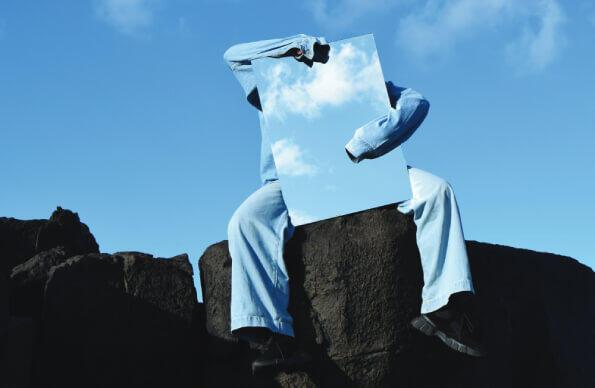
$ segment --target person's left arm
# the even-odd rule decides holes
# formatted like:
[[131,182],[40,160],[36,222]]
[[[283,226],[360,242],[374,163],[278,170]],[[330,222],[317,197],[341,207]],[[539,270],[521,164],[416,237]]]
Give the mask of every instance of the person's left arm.
[[403,143],[411,136],[424,120],[429,110],[429,102],[418,92],[410,88],[401,88],[388,81],[386,85],[391,105],[387,114],[376,119],[357,129],[352,138],[345,147],[347,154],[354,163],[358,163],[364,159],[373,159],[381,156],[389,152]]
[[328,59],[328,44],[324,37],[315,37],[303,34],[299,34],[288,37],[236,44],[227,49],[223,55],[224,59],[243,88],[248,101],[259,110],[261,109],[256,82],[256,78],[253,70],[252,61],[265,57],[278,58],[289,56],[294,56],[296,60],[300,61],[311,67],[314,62],[320,62],[325,63]]

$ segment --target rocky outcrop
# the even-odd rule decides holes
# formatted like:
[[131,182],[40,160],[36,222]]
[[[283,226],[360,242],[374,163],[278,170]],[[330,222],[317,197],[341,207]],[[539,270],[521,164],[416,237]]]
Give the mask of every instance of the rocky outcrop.
[[81,222],[77,213],[58,207],[52,214],[49,220],[40,219],[36,220],[20,220],[12,218],[0,217],[0,272],[8,273],[13,267],[24,262],[36,254],[60,246],[71,255],[87,253],[99,253],[99,247],[88,227]]
[[285,259],[291,279],[290,311],[294,317],[296,336],[301,348],[308,350],[318,360],[306,371],[282,374],[263,380],[253,380],[249,373],[249,362],[255,353],[229,334],[230,260],[226,240],[209,247],[200,260],[202,283],[209,339],[204,376],[207,385],[218,382],[217,386],[333,387],[337,386],[464,387],[595,387],[595,353],[595,276],[592,270],[568,257],[469,241],[468,247],[479,309],[479,317],[489,355],[486,359],[476,359],[453,352],[436,339],[423,336],[409,327],[409,321],[419,313],[422,275],[415,239],[415,226],[410,217],[402,215],[391,205],[298,227],[294,236],[285,247]]
[[23,387],[139,387],[143,386],[204,387],[586,387],[595,386],[595,328],[595,277],[592,270],[567,257],[469,241],[468,246],[479,308],[479,316],[489,354],[485,359],[472,358],[453,352],[436,339],[423,336],[409,326],[410,319],[419,313],[422,276],[412,219],[391,205],[298,227],[285,248],[285,259],[291,279],[290,311],[294,318],[298,345],[315,356],[316,362],[304,370],[254,378],[250,372],[250,363],[256,352],[247,344],[239,341],[229,333],[230,259],[226,240],[208,247],[200,261],[204,305],[197,303],[191,264],[186,254],[166,259],[138,252],[99,253],[96,241],[75,213],[59,208],[49,220],[24,221],[0,217],[0,386]]
[[4,270],[0,272],[0,364],[0,386],[15,387],[135,387],[158,386],[195,387],[202,368],[201,338],[204,334],[204,316],[197,300],[192,267],[186,254],[165,259],[138,252],[98,253],[98,245],[86,225],[81,223],[76,213],[59,208],[49,220],[26,221],[7,218],[0,218],[0,250]]
[[39,253],[23,263],[18,265],[13,268],[10,276],[12,285],[11,310],[12,315],[17,316],[33,317],[39,319],[42,311],[44,288],[51,268],[67,260],[70,256],[66,249],[60,246]]
[[191,268],[186,255],[168,259],[159,259],[136,251],[112,254],[91,254],[76,256],[51,269],[45,288],[42,337],[43,341],[39,375],[47,386],[113,386],[115,381],[121,386],[189,386],[199,368],[195,363],[200,347],[195,318],[197,303]]

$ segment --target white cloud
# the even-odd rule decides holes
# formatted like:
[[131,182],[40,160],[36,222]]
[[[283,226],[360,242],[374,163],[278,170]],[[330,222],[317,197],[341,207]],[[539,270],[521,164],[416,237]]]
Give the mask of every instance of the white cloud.
[[377,82],[383,79],[377,54],[368,55],[362,50],[349,43],[341,45],[336,53],[331,52],[329,61],[325,64],[316,64],[308,75],[302,79],[291,81],[292,76],[290,68],[287,64],[282,62],[273,66],[268,76],[268,85],[262,93],[263,109],[267,118],[283,119],[287,113],[299,114],[309,118],[317,117],[325,106],[339,106],[349,101],[357,99],[373,99],[386,98],[386,90],[383,82]]
[[395,5],[405,1],[385,0],[308,0],[305,4],[308,9],[313,15],[316,21],[326,28],[333,28],[333,29],[346,27],[362,17],[369,14],[380,13],[384,13]]
[[281,139],[272,144],[272,151],[274,156],[276,168],[281,175],[299,176],[306,175],[314,175],[318,172],[318,168],[314,164],[308,163],[305,159],[305,155],[300,147],[289,139]]
[[289,215],[291,219],[291,221],[294,226],[301,225],[313,222],[317,220],[316,217],[313,216],[302,211],[295,209],[288,209]]
[[456,0],[452,1],[438,0],[426,0],[421,10],[417,10],[401,19],[397,32],[397,43],[419,59],[429,60],[444,56],[454,49],[459,42],[466,40],[481,40],[481,33],[508,25],[514,29],[521,25],[520,35],[506,45],[506,53],[515,57],[514,65],[520,68],[541,70],[554,60],[565,39],[561,30],[564,19],[563,12],[557,0],[532,0],[528,1],[504,0]]
[[425,57],[448,52],[458,41],[467,37],[471,38],[473,30],[491,25],[500,18],[505,17],[511,2],[507,0],[486,0],[482,1],[466,0],[458,0],[447,2],[440,0],[427,0],[422,10],[413,12],[400,21],[398,29],[398,40],[400,44],[417,56]]
[[565,41],[564,37],[560,35],[559,28],[565,18],[559,5],[554,1],[541,1],[541,7],[535,9],[536,15],[539,21],[538,26],[535,30],[525,26],[522,36],[515,42],[510,43],[507,48],[509,59],[521,71],[541,70],[554,60],[559,50]]
[[152,25],[154,21],[154,16],[155,8],[159,0],[96,0],[95,5],[95,10],[99,18],[116,28],[120,32],[130,35],[135,35],[139,33]]

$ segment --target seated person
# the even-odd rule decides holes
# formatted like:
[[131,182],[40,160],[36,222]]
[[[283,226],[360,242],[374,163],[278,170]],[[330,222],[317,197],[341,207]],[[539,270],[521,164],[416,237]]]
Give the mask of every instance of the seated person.
[[[231,307],[231,331],[243,339],[264,343],[264,352],[252,363],[253,371],[294,366],[307,362],[310,357],[296,350],[292,318],[287,309],[289,301],[289,278],[283,258],[284,245],[293,235],[294,228],[281,192],[270,144],[263,129],[263,115],[251,61],[265,57],[277,58],[291,56],[308,66],[312,66],[314,62],[327,63],[330,48],[324,39],[300,34],[289,37],[234,45],[225,52],[224,57],[243,88],[249,103],[257,109],[261,123],[262,136],[260,170],[262,185],[241,204],[230,219],[228,226],[229,249],[232,260]],[[410,323],[426,335],[435,335],[454,350],[475,356],[484,354],[466,315],[456,301],[474,293],[473,285],[459,212],[452,187],[443,179],[422,170],[408,166],[413,198],[398,204],[398,210],[403,213],[412,213],[417,227],[416,238],[420,254],[424,280],[420,315]],[[392,82],[386,82],[387,89],[392,106],[386,116],[371,122],[356,131],[354,136],[345,147],[348,157],[355,163],[383,155],[407,140],[423,121],[429,109],[429,103],[422,95],[412,89],[396,87]]]

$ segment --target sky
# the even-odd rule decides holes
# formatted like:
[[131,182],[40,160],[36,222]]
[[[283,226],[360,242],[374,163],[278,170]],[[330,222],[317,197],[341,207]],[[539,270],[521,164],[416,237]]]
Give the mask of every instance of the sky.
[[[292,58],[267,58],[254,61],[254,72],[263,109],[265,130],[270,143],[282,189],[283,195],[292,223],[298,225],[330,218],[405,200],[411,197],[411,192],[406,162],[400,149],[394,150],[381,158],[358,163],[352,162],[346,151],[346,144],[360,132],[360,127],[381,117],[385,118],[390,105],[382,71],[373,36],[369,34],[330,43],[329,62],[313,64],[312,68]],[[380,137],[371,135],[369,128],[362,139],[380,141]]]
[[166,258],[186,251],[194,266],[208,245],[225,239],[228,219],[247,196],[259,188],[260,129],[256,112],[245,100],[242,90],[221,58],[226,49],[236,43],[283,37],[301,33],[336,40],[373,32],[386,80],[420,91],[431,102],[428,117],[407,143],[406,155],[408,163],[449,180],[456,193],[467,239],[567,255],[595,268],[595,108],[595,1],[564,2],[555,0],[450,0],[308,0],[300,2],[224,0],[128,0],[30,1],[2,0],[0,10],[0,215],[24,219],[47,218],[57,205],[76,211],[90,228],[104,253],[133,249]]

